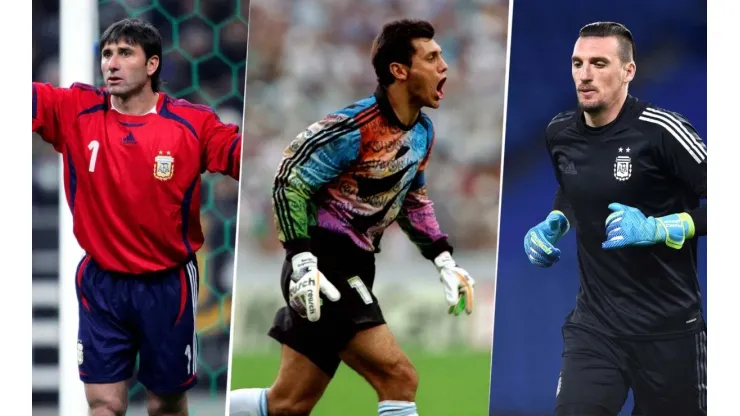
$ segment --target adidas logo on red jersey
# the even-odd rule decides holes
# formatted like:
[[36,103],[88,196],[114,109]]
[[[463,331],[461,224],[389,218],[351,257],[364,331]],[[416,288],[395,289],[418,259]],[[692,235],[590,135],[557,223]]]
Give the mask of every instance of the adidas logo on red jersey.
[[122,140],[122,144],[126,145],[130,145],[137,144],[137,142],[132,133],[129,132]]

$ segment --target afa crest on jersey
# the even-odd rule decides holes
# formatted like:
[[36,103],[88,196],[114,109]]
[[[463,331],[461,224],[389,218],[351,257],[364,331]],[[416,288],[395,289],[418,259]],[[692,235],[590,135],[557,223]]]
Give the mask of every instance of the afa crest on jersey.
[[[620,181],[624,181],[628,180],[631,176],[632,170],[631,158],[627,155],[621,155],[616,157],[614,165],[613,173],[615,178]],[[623,148],[619,148],[620,154],[623,150]],[[627,147],[627,151],[629,154],[630,149]]]
[[154,169],[154,177],[160,180],[168,180],[172,178],[174,173],[174,158],[169,151],[165,154],[161,150],[155,158]]

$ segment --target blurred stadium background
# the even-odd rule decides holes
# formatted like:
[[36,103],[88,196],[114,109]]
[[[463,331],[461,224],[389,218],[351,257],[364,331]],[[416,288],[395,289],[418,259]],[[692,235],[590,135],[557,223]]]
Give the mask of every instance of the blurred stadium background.
[[[622,22],[634,33],[637,46],[637,74],[629,93],[685,115],[706,141],[706,2],[693,0],[626,1],[621,3],[581,1],[542,2],[531,0],[514,1],[504,172],[496,314],[491,385],[491,415],[526,416],[553,414],[562,347],[561,327],[567,314],[573,307],[579,283],[574,234],[569,232],[559,244],[562,251],[561,261],[551,269],[541,270],[531,265],[522,251],[522,242],[527,229],[544,219],[551,207],[556,185],[544,143],[544,128],[555,114],[577,104],[570,72],[570,58],[579,29],[587,23],[602,20]],[[706,246],[704,238],[700,245],[700,285],[706,294]],[[631,414],[632,404],[631,397],[622,414]]]
[[[244,96],[245,65],[249,0],[101,0],[99,6],[100,34],[111,23],[133,15],[153,23],[160,31],[164,39],[164,54],[162,76],[165,91],[177,97],[214,107],[223,121],[241,125]],[[198,372],[200,380],[191,397],[191,415],[223,414],[227,374],[232,284],[238,184],[229,178],[206,174],[204,178],[202,207],[206,245],[199,253],[201,277],[197,323],[200,336]],[[35,137],[33,145],[33,415],[59,415],[59,385],[60,381],[59,366],[59,180],[59,157],[48,144]],[[60,0],[33,0],[33,80],[59,85],[60,24],[59,20]],[[129,414],[146,414],[142,386],[133,379]],[[98,52],[92,45],[78,45],[94,53]],[[99,65],[96,70],[100,86]]]
[[[508,8],[507,0],[414,0],[402,1],[380,0],[347,1],[339,0],[252,0],[247,88],[246,92],[244,158],[240,214],[232,376],[232,388],[271,386],[279,363],[279,345],[266,335],[275,313],[283,303],[279,288],[279,278],[284,252],[275,236],[271,207],[271,184],[284,147],[312,122],[373,93],[376,83],[370,60],[371,42],[387,20],[402,17],[426,18],[433,23],[450,69],[445,98],[440,109],[428,111],[436,126],[437,140],[428,174],[428,184],[442,228],[450,234],[457,261],[477,279],[476,309],[472,316],[454,319],[446,315],[443,293],[434,266],[422,257],[395,225],[387,232],[377,262],[376,292],[390,326],[417,367],[420,375],[419,408],[423,415],[483,415],[487,412],[499,188],[499,170],[503,112]],[[377,415],[377,400],[371,388],[343,366],[314,413],[321,415]]]

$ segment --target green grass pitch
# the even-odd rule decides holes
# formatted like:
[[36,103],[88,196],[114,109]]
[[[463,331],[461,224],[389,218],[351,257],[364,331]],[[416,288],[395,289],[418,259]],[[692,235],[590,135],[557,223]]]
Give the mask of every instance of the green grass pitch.
[[[409,356],[419,375],[419,386],[416,403],[421,416],[452,416],[456,415],[477,416],[487,415],[488,409],[490,363],[490,351],[461,351],[436,354],[427,352],[408,351]],[[312,414],[318,416],[377,416],[377,397],[371,387],[359,376],[343,364]],[[279,361],[279,354],[241,354],[235,353],[232,362],[232,389],[251,387],[265,387],[271,385],[277,372]]]

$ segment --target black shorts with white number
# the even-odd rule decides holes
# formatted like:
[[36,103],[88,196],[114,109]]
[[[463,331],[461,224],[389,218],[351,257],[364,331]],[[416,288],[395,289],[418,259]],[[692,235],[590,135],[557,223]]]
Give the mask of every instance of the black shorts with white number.
[[346,237],[327,231],[315,229],[311,233],[312,253],[318,258],[318,268],[324,275],[342,294],[338,302],[331,302],[322,294],[321,316],[318,322],[311,322],[301,317],[287,304],[287,297],[292,267],[291,261],[284,261],[281,277],[282,293],[287,305],[276,312],[273,326],[268,333],[271,337],[304,355],[331,377],[333,377],[340,363],[339,352],[343,350],[357,332],[386,323],[377,299],[372,292],[375,274],[374,253],[368,252],[357,247]]

